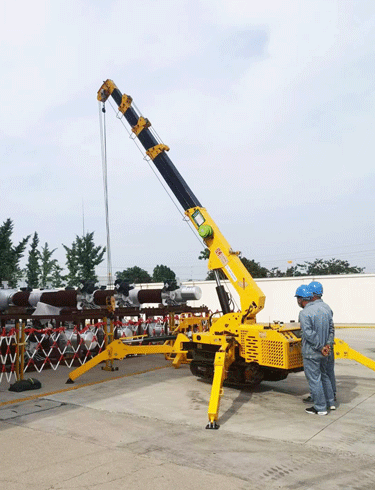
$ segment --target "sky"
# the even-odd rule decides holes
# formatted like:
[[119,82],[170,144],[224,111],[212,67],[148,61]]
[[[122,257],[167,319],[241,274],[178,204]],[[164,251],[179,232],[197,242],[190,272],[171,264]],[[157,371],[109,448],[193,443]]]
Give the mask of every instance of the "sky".
[[[141,114],[149,119],[162,141],[170,147],[169,157],[234,249],[270,269],[313,260],[337,258],[375,274],[374,214],[375,204],[374,136],[375,118],[375,5],[374,0],[174,0],[108,1],[84,0],[2,2],[0,22],[1,107],[0,111],[1,223],[10,217],[14,223],[13,242],[37,231],[42,246],[46,241],[63,267],[66,259],[62,244],[70,246],[77,236],[93,231],[96,245],[107,245],[100,125],[97,92],[105,79],[112,79],[122,93],[130,94]],[[204,245],[184,220],[180,206],[174,204],[133,141],[109,100],[106,105],[106,133],[109,222],[113,274],[136,265],[151,273],[156,265],[168,265],[182,281],[205,279],[208,263],[197,258]],[[99,276],[108,273],[105,261],[97,270]]]

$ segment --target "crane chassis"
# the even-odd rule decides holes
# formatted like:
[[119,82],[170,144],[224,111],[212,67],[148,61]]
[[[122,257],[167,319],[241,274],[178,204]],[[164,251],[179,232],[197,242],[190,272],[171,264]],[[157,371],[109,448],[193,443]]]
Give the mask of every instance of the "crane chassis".
[[[207,211],[201,204],[167,155],[169,148],[157,139],[151,130],[151,122],[139,114],[133,106],[131,96],[121,93],[112,80],[106,80],[98,91],[97,99],[104,104],[111,95],[117,106],[119,113],[129,124],[133,133],[145,150],[146,155],[153,163],[183,208],[185,213],[202,239],[205,246],[209,251],[208,269],[213,270],[216,281],[216,289],[221,308],[221,316],[213,320],[209,317],[203,320],[208,323],[208,329],[204,329],[197,319],[197,331],[188,336],[185,330],[177,331],[161,345],[144,345],[137,339],[120,339],[109,344],[106,350],[76,370],[70,373],[68,381],[72,382],[89,369],[103,361],[110,359],[121,359],[131,354],[151,354],[164,353],[168,359],[172,359],[172,364],[176,369],[183,363],[189,363],[193,375],[210,380],[212,384],[209,404],[207,429],[219,429],[218,418],[224,382],[230,384],[254,386],[265,380],[279,381],[286,378],[289,373],[303,371],[303,364],[301,350],[301,332],[299,324],[262,324],[256,322],[256,314],[264,308],[265,296],[239,258],[240,253],[233,250]],[[336,342],[335,352],[338,357],[354,358],[375,370],[375,362],[359,354],[338,338]],[[220,281],[223,276],[227,278],[239,295],[241,305],[239,311],[232,311],[227,293]]]

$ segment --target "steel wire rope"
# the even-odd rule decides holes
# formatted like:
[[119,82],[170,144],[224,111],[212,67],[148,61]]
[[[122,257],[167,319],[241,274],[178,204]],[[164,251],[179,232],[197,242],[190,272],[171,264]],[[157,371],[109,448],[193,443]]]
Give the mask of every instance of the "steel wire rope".
[[[154,135],[154,136],[156,140],[158,140],[159,143],[164,144],[163,140],[162,139],[156,131],[152,125],[147,129]],[[139,115],[139,116],[144,117],[142,113],[138,107],[133,101],[132,104],[132,105],[136,111]],[[134,136],[131,133],[130,132],[130,137]],[[127,131],[129,132],[128,128],[125,126]],[[134,139],[136,138],[131,138]],[[180,212],[179,208],[178,209]]]
[[[128,128],[125,124],[122,117],[118,117],[118,108],[117,110],[109,99],[110,105],[118,118],[127,132],[129,136],[135,143],[138,149],[141,153],[143,157],[146,161],[159,182],[169,197],[179,213],[182,217],[184,222],[186,222],[189,228],[192,232],[194,236],[200,244],[205,246],[204,241],[203,244],[196,234],[194,229],[192,227],[190,222],[182,212],[165,185],[157,173],[155,169],[151,164],[151,159],[145,157],[144,152],[144,148],[139,145],[138,139]],[[223,283],[230,298],[238,310],[237,303],[235,299],[232,295],[229,289],[227,284]],[[160,137],[155,130],[151,127],[149,129],[159,142],[164,143]],[[141,112],[134,103],[133,105],[140,116],[143,116]]]
[[[165,185],[150,162],[151,160],[144,156],[144,149],[139,145],[138,140],[128,128],[125,124],[122,118],[118,118],[127,132],[129,136],[135,143],[138,149],[141,153],[144,159],[148,164],[152,171],[163,188],[169,197],[179,213],[182,217],[184,222],[186,222],[189,228],[193,233],[195,238],[199,241],[200,245],[202,245],[201,241],[197,236],[195,232],[192,228],[190,223],[182,212]],[[118,111],[112,104],[111,101],[109,101],[112,108],[117,115]],[[156,135],[158,134],[155,131],[152,132]],[[159,141],[162,140],[158,137]]]
[[[142,154],[144,158],[168,195],[178,211],[182,216],[184,221],[187,223],[190,229],[193,233],[196,239],[201,243],[194,230],[193,230],[189,221],[187,221],[185,217],[165,186],[161,179],[160,179],[153,166],[150,165],[150,160],[144,156],[143,149],[139,145],[136,137],[129,131],[127,127],[124,123],[122,118],[118,117],[122,123],[128,133],[130,138],[134,140],[138,148]],[[333,255],[341,256],[347,254],[352,255],[360,253],[364,253],[373,252],[373,250],[364,250],[366,251],[344,252],[337,253]],[[152,126],[148,129],[155,137],[159,142],[163,144],[163,140]],[[309,252],[305,253],[309,255],[294,258],[294,260],[302,260],[310,257]],[[132,104],[135,109],[139,115],[143,117],[141,112],[134,102]],[[283,259],[283,255],[279,255],[281,258],[273,259],[277,262],[282,262],[287,259]],[[119,111],[114,108],[110,100],[110,104],[116,115]],[[321,255],[321,257],[328,257],[333,254],[324,254],[326,255]],[[274,261],[272,259],[264,261],[267,263],[271,263]],[[345,245],[340,248],[349,247],[352,245]],[[319,249],[323,251],[329,250],[329,247],[324,249]],[[358,244],[361,246],[366,244]],[[231,296],[229,289],[228,292]],[[234,298],[231,299],[235,302]],[[287,257],[286,253],[284,257]]]
[[106,224],[107,253],[107,286],[110,290],[113,285],[112,272],[111,250],[110,235],[109,217],[108,194],[107,164],[107,154],[106,131],[105,106],[99,102],[99,111],[100,131],[101,143],[102,165],[103,179],[104,197]]

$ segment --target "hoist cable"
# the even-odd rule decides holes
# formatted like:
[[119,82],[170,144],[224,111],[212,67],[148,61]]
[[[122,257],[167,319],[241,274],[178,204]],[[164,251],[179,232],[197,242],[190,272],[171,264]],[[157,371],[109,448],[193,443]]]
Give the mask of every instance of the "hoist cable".
[[110,290],[113,285],[112,272],[111,250],[110,235],[109,217],[108,194],[107,165],[107,154],[106,131],[105,107],[99,101],[99,111],[100,131],[101,143],[102,165],[103,178],[104,196],[106,227],[107,251],[107,285]]
[[[115,108],[111,101],[112,100],[108,100],[111,106],[117,117],[121,122],[129,136],[135,143],[138,149],[141,153],[143,157],[147,162],[152,171],[163,188],[176,208],[179,213],[183,217],[183,221],[186,222],[189,228],[192,232],[194,236],[198,241],[201,247],[202,243],[200,239],[197,235],[190,222],[181,210],[172,196],[166,185],[156,171],[155,166],[151,164],[151,159],[145,157],[144,152],[144,148],[140,145],[138,140],[133,133],[129,130],[127,125],[124,122],[123,117],[119,117],[119,112],[117,108]],[[232,301],[238,309],[238,306],[227,285],[225,283],[224,286],[228,294]],[[161,139],[154,129],[152,127],[148,129],[154,134],[154,135],[159,142],[162,143]],[[139,115],[142,115],[138,108],[133,104]],[[203,244],[205,246],[204,241]]]
[[[195,230],[192,227],[190,222],[181,210],[179,206],[173,198],[168,189],[156,171],[155,167],[151,164],[151,160],[145,157],[143,147],[140,146],[137,138],[135,138],[133,133],[129,130],[126,124],[124,123],[123,118],[118,118],[127,132],[129,136],[135,143],[138,149],[141,153],[144,160],[146,160],[149,166],[159,182],[174,205],[179,213],[182,217],[184,222],[186,222],[189,228],[192,232],[202,247],[202,243],[196,234]],[[114,107],[110,100],[109,101],[110,105],[116,114],[118,113],[118,109]],[[154,130],[154,134],[157,135],[157,134]],[[160,137],[157,138],[161,141]]]

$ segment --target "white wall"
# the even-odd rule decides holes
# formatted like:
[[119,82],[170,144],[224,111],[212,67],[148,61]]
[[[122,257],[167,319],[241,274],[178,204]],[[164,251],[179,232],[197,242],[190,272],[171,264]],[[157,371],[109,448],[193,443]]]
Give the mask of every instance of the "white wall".
[[[375,296],[375,274],[351,274],[346,275],[303,277],[277,278],[257,279],[256,282],[265,294],[266,298],[265,307],[257,316],[258,323],[276,321],[289,322],[293,320],[297,321],[300,309],[294,296],[297,287],[315,280],[322,283],[324,292],[323,299],[333,310],[335,323],[357,323],[362,324],[366,323],[375,324],[375,312],[374,308]],[[187,285],[198,285],[202,290],[202,297],[200,301],[188,302],[192,306],[198,306],[205,304],[213,311],[220,310],[220,305],[216,293],[214,281],[195,281],[183,283]],[[221,281],[231,293],[240,308],[239,297],[228,281]]]

